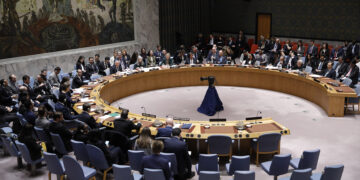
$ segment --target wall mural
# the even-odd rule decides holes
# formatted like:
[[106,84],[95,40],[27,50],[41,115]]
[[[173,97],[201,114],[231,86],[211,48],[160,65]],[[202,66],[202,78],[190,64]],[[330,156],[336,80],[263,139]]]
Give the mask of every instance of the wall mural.
[[134,24],[132,0],[0,0],[0,59],[28,55],[92,46],[134,40]]

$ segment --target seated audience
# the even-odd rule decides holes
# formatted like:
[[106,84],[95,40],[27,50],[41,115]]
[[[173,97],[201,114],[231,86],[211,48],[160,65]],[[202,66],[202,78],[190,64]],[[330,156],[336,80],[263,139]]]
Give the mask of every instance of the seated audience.
[[134,69],[139,69],[147,67],[146,66],[145,62],[144,61],[142,56],[139,56],[136,63],[134,65]]
[[0,105],[8,106],[12,106],[16,104],[17,103],[12,100],[16,98],[16,95],[13,95],[11,91],[11,90],[8,85],[8,81],[4,79],[1,79],[0,82]]
[[140,173],[144,174],[143,173],[145,168],[154,169],[161,169],[163,172],[166,180],[169,180],[171,177],[171,173],[169,165],[169,160],[166,158],[160,155],[160,153],[163,150],[164,146],[163,142],[158,140],[154,140],[152,143],[152,155],[146,156],[143,157],[141,164],[141,168]]
[[86,74],[84,74],[86,77],[86,79],[90,79],[91,75],[97,73],[98,73],[98,68],[94,62],[94,58],[93,57],[89,57],[89,62],[86,66]]
[[128,55],[126,49],[123,49],[122,52],[122,58],[126,63],[127,64],[129,65],[131,60],[130,56]]
[[147,57],[147,67],[155,67],[157,65],[157,61],[155,56],[152,49],[151,51],[150,49],[149,54]]
[[301,60],[297,60],[296,65],[291,69],[295,70],[302,71],[304,70],[303,61]]
[[211,63],[213,64],[217,62],[218,62],[218,57],[219,57],[218,53],[216,49],[216,47],[213,47],[209,53],[208,52],[207,60],[206,58],[207,63]]
[[47,116],[47,108],[46,110],[45,106],[41,105],[40,107],[39,105],[38,112],[38,116],[36,120],[35,121],[35,126],[43,129],[48,129],[51,122],[50,121]]
[[183,141],[181,139],[181,129],[179,128],[174,128],[172,131],[172,137],[169,139],[164,140],[164,152],[169,153],[173,153],[176,155],[177,163],[178,173],[174,178],[178,180],[183,180],[194,177],[192,176],[196,173],[192,172],[192,166],[190,157],[188,153],[188,149],[187,144]]
[[336,72],[333,68],[333,64],[332,62],[328,62],[327,65],[327,69],[325,71],[324,76],[335,80],[336,78]]
[[85,59],[85,58],[84,56],[80,56],[77,61],[75,68],[75,70],[79,70],[80,69],[85,76],[86,72]]
[[223,50],[219,50],[218,57],[216,63],[217,64],[226,64],[227,63],[227,59],[224,55]]
[[84,103],[82,107],[82,113],[78,115],[77,114],[77,119],[85,123],[92,129],[98,128],[100,125],[96,123],[96,120],[92,117],[94,116],[89,115],[91,108],[91,104],[87,103]]
[[286,67],[288,69],[293,69],[295,66],[298,60],[298,58],[296,57],[294,52],[292,51],[289,52],[290,56],[287,60]]
[[63,125],[64,118],[62,113],[60,112],[55,112],[54,116],[54,120],[49,126],[49,132],[56,134],[59,134],[65,146],[65,147],[68,151],[72,151],[72,148],[71,141],[73,134],[69,131],[70,130]]
[[72,111],[65,105],[66,103],[66,95],[64,94],[60,94],[59,97],[58,101],[55,104],[55,110],[59,112],[62,112],[63,117],[67,120],[73,120],[77,118],[77,116],[72,114]]
[[153,140],[152,140],[151,136],[151,132],[149,128],[148,127],[144,127],[141,132],[139,138],[135,141],[135,145],[134,149],[136,150],[140,150],[144,151],[145,155],[151,155],[151,145]]
[[28,100],[23,104],[24,110],[22,113],[23,116],[27,122],[33,125],[35,125],[35,120],[36,122],[37,117],[33,110],[34,108],[34,104],[29,100]]
[[165,128],[159,128],[157,132],[156,137],[171,137],[172,130],[173,124],[173,119],[171,118],[167,118],[166,121]]
[[82,72],[83,74],[82,70],[78,69],[77,72],[76,76],[73,78],[72,84],[72,88],[75,89],[79,88],[87,83],[84,82],[84,80],[82,76]]
[[317,67],[316,66],[316,71],[315,69],[316,74],[323,75],[324,75],[325,71],[327,68],[327,62],[324,56],[322,56],[321,55],[320,60]]
[[279,60],[276,62],[275,61],[275,66],[279,68],[286,68],[287,66],[287,64],[285,62],[285,56],[280,56]]
[[103,76],[106,76],[107,75],[105,71],[106,69],[110,69],[111,65],[110,64],[110,59],[109,57],[105,57],[105,61],[100,63],[99,66],[99,74]]
[[343,58],[341,55],[338,59],[338,62],[334,68],[336,73],[336,78],[339,78],[346,73],[347,70],[349,65],[347,64],[349,63],[344,62]]
[[49,76],[48,80],[51,86],[55,86],[58,87],[60,86],[60,82],[61,82],[59,77],[60,75],[61,69],[60,67],[56,67],[54,70]]
[[343,76],[346,78],[348,78],[352,80],[352,84],[351,82],[350,87],[354,88],[355,86],[358,82],[359,72],[359,67],[356,66],[356,60],[352,60],[348,68],[346,73]]
[[132,121],[128,120],[128,115],[129,111],[127,110],[123,110],[119,119],[115,119],[114,122],[114,130],[121,132],[124,135],[128,137],[131,137],[132,135],[132,130],[134,129],[138,132],[141,126],[141,125],[139,122],[136,126]]
[[161,60],[160,66],[172,66],[173,64],[173,60],[171,58],[170,53],[166,53],[166,55],[162,58],[162,62]]
[[122,67],[120,65],[120,61],[115,61],[114,65],[110,68],[110,74],[114,74],[118,72],[121,72],[122,71]]
[[13,74],[12,73],[9,77],[8,85],[10,89],[12,94],[18,94],[19,92],[19,84],[17,82],[16,76]]

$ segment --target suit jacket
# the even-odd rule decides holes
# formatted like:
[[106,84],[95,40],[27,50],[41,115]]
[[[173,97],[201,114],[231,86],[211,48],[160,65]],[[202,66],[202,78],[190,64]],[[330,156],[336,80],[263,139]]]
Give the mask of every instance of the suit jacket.
[[[217,52],[215,53],[217,54],[212,54],[212,53],[210,50],[207,57],[207,62],[211,62],[215,63],[219,61],[218,60],[219,56]],[[212,59],[213,56],[213,61]]]
[[348,64],[345,62],[341,63],[341,64],[339,63],[337,64],[334,69],[335,69],[336,73],[337,73],[337,77],[340,77],[346,73],[348,68]]
[[27,122],[33,125],[35,125],[35,120],[36,122],[37,117],[33,111],[31,111],[27,110],[23,115],[23,116],[26,120]]
[[85,123],[92,129],[98,128],[98,125],[93,117],[88,114],[87,112],[83,111],[81,114],[77,115],[77,119]]
[[172,128],[171,126],[167,126],[164,128],[159,128],[157,133],[156,136],[157,137],[171,137],[172,135]]
[[14,103],[12,99],[11,95],[12,97],[11,91],[9,87],[6,87],[0,86],[0,104],[6,106],[7,106],[15,105],[15,101]]
[[[321,61],[320,59],[316,67],[316,69],[321,70],[322,71],[317,74],[324,75],[327,68],[328,61],[325,60],[322,62]],[[320,64],[322,63],[322,66]],[[319,67],[320,65],[321,67]]]
[[296,66],[298,58],[297,56],[293,56],[295,57],[291,59],[291,57],[288,57],[285,61],[286,68],[290,69],[291,68],[292,69]]
[[99,74],[105,76],[106,76],[105,69],[106,71],[106,69],[111,67],[110,63],[102,62],[100,62],[99,67]]
[[98,72],[98,68],[95,63],[93,64],[87,64],[86,67],[86,72],[89,76],[89,77],[93,74]]
[[29,151],[31,159],[33,160],[37,160],[41,158],[42,154],[41,153],[42,148],[36,141],[32,136],[24,136],[20,135],[19,137],[19,141],[25,144]]
[[49,77],[48,80],[51,86],[55,86],[59,87],[60,85],[60,80],[58,76],[59,75],[57,75],[53,72],[52,72]]
[[71,141],[70,141],[72,138],[72,134],[69,130],[69,129],[65,127],[62,123],[52,122],[49,126],[49,132],[57,134],[59,134],[61,138],[64,143],[65,147],[68,151],[70,151],[72,150]]
[[312,57],[317,57],[318,53],[318,49],[317,46],[313,45],[313,49],[312,47],[311,49],[312,46],[309,46],[307,50],[307,54],[311,54]]
[[161,155],[153,154],[154,155],[145,156],[143,157],[141,165],[141,173],[143,173],[145,168],[156,169],[162,169],[166,180],[169,180],[171,176],[171,174],[169,164],[169,160],[162,156]]
[[281,44],[279,43],[273,43],[270,48],[270,49],[268,50],[272,52],[274,49],[276,44],[276,46],[275,53],[279,53],[281,49]]
[[9,87],[13,95],[14,94],[18,94],[19,92],[18,86],[17,82],[13,83],[10,81],[8,83],[8,87]]
[[55,105],[55,110],[58,111],[62,112],[63,114],[64,119],[67,120],[73,120],[77,118],[77,116],[71,114],[71,113],[70,109],[61,103],[59,102],[58,101]]
[[[199,64],[200,63],[197,59],[193,58],[193,60],[192,58],[193,64]],[[188,57],[185,62],[185,64],[191,64],[191,61],[189,57]]]
[[122,69],[120,64],[118,68],[114,65],[112,66],[111,66],[110,70],[110,74],[114,74],[120,71],[121,73]]
[[346,76],[350,70],[352,71],[351,72],[349,76],[347,77],[349,78],[353,81],[352,82],[350,86],[352,87],[358,83],[359,73],[359,67],[356,66],[356,64],[352,70],[351,70],[351,66],[349,66],[347,71],[344,75]]
[[190,157],[188,153],[188,149],[187,144],[183,141],[176,137],[173,137],[164,141],[164,152],[169,153],[175,153],[177,161],[177,166],[179,175],[180,174],[191,173],[191,170],[192,166]]
[[323,50],[325,49],[320,49],[319,53],[319,57],[322,56],[323,56],[327,59],[328,59],[330,54],[328,49]]
[[330,69],[326,69],[324,73],[324,76],[335,80],[336,78],[336,73],[334,69],[328,70]]
[[330,54],[330,58],[333,59],[340,57],[343,57],[344,56],[344,52],[342,48],[337,49],[339,50],[333,49],[332,50]]
[[74,89],[79,88],[84,85],[87,84],[83,82],[83,78],[78,76],[76,76],[73,78],[72,87]]
[[138,124],[136,125],[132,122],[128,120],[122,119],[121,118],[119,119],[114,120],[114,130],[121,132],[123,134],[128,137],[131,137],[131,131],[134,129],[139,130],[141,126],[141,124]]
[[[359,45],[357,44],[353,45],[351,45],[350,50],[352,57],[360,55],[359,54]],[[355,49],[354,47],[355,45]]]
[[85,70],[86,72],[86,65],[84,65],[80,63],[76,63],[76,69],[74,70],[82,69],[80,70]]
[[30,97],[30,99],[35,100],[37,95],[35,93],[32,87],[28,84],[25,84],[24,82],[23,87],[24,85],[27,89],[28,93]]
[[227,63],[227,59],[226,56],[218,56],[218,59],[216,63],[219,64],[226,64]]

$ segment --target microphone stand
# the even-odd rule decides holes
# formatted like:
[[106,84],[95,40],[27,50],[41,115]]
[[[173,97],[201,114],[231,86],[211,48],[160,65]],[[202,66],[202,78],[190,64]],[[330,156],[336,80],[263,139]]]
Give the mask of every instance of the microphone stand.
[[140,107],[144,110],[145,118],[145,120],[148,120],[147,117],[146,113],[147,115],[146,110],[146,108],[144,106]]

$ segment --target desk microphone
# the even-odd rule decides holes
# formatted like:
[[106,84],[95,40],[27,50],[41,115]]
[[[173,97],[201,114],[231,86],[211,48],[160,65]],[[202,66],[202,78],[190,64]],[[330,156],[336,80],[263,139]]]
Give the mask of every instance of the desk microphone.
[[[260,111],[258,111],[256,117],[257,117],[263,113]],[[258,120],[255,120],[255,124],[258,124],[257,121]]]
[[146,112],[146,108],[144,106],[140,106],[142,107],[140,108],[144,110],[144,114],[142,115],[145,115],[146,119],[144,120],[148,120],[146,115],[147,113]]

